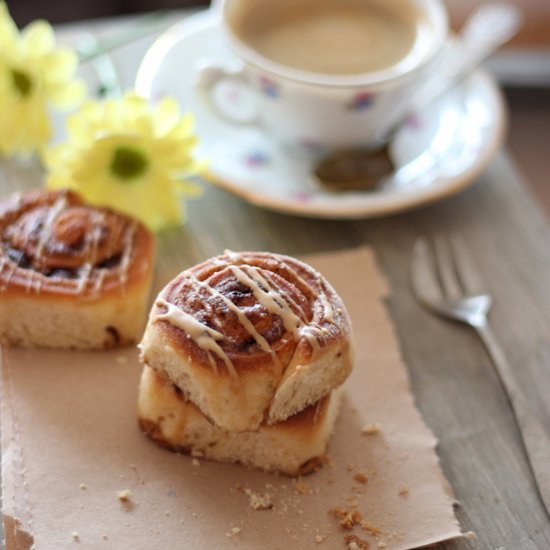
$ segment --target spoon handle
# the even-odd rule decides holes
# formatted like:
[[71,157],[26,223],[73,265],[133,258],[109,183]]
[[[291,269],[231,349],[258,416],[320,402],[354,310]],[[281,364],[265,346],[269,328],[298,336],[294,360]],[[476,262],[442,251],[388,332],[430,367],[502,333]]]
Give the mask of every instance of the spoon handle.
[[457,37],[449,43],[438,59],[430,77],[420,86],[409,100],[405,109],[400,111],[389,125],[388,130],[384,132],[383,141],[387,142],[400,128],[406,119],[423,111],[443,95],[458,84],[495,51],[517,33],[522,24],[523,18],[520,10],[514,4],[497,3],[483,5],[476,9],[465,23]]

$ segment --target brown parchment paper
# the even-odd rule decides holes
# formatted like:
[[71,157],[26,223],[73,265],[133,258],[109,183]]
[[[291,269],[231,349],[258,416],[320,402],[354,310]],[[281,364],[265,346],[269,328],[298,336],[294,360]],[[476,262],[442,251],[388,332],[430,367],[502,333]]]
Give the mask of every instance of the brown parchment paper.
[[[344,535],[352,533],[370,542],[370,548],[409,549],[462,535],[453,513],[452,496],[441,472],[435,452],[436,441],[415,408],[405,368],[401,362],[398,343],[382,301],[388,290],[368,248],[306,258],[334,284],[351,312],[357,344],[356,368],[346,384],[346,396],[328,452],[331,461],[320,471],[297,482],[289,478],[246,469],[240,466],[197,460],[159,448],[140,433],[136,421],[136,398],[140,370],[136,350],[92,353],[4,350],[2,365],[2,451],[3,507],[8,549],[28,549],[33,540],[37,550],[73,548],[100,549],[274,549],[345,548]],[[341,528],[329,508],[358,509],[377,535],[356,526],[350,531]],[[254,510],[244,489],[260,495],[269,494],[274,506],[268,510]],[[377,422],[381,432],[371,435],[362,434],[363,426]],[[117,493],[125,488],[130,490],[130,501],[121,503]]]

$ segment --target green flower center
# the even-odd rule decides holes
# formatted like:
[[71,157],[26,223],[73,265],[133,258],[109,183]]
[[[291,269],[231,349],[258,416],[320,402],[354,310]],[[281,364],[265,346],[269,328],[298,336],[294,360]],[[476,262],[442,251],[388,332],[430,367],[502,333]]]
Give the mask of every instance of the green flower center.
[[33,86],[33,82],[27,73],[24,72],[17,69],[11,69],[12,82],[14,86],[20,95],[20,96],[25,97],[29,96],[32,90]]
[[139,150],[128,147],[119,147],[115,149],[110,167],[111,172],[116,176],[122,180],[131,180],[144,174],[148,167],[149,163],[145,154]]

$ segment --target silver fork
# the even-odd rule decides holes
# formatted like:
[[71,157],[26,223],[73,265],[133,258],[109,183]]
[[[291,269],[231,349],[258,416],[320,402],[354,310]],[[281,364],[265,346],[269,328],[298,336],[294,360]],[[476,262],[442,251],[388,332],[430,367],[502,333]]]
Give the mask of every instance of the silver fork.
[[434,239],[433,248],[429,246],[428,241],[420,238],[415,244],[411,261],[411,280],[413,291],[419,302],[429,310],[443,317],[465,323],[474,329],[485,346],[512,407],[538,489],[548,515],[550,516],[550,439],[538,419],[533,415],[527,402],[515,380],[513,370],[489,325],[488,313],[493,301],[490,294],[482,291],[481,281],[469,257],[463,242],[458,238],[438,236]]

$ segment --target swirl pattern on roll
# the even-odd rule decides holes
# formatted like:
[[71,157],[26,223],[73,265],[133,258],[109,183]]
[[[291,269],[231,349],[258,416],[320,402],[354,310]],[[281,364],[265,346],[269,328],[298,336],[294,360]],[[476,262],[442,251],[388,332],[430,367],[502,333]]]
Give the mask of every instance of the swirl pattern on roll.
[[142,254],[143,250],[149,251],[153,245],[153,238],[143,225],[129,217],[106,208],[92,207],[83,203],[78,195],[70,191],[49,192],[40,190],[12,196],[0,205],[0,291],[6,291],[88,297],[121,290],[149,268],[150,254]]
[[343,338],[349,339],[351,330],[348,317],[340,298],[327,281],[310,266],[290,257],[268,253],[247,252],[239,253],[227,252],[223,255],[213,258],[182,273],[163,290],[156,302],[150,321],[163,324],[171,339],[193,361],[221,373],[226,372],[234,377],[246,369],[275,368],[279,377],[297,352],[306,360],[311,359],[334,341]]

